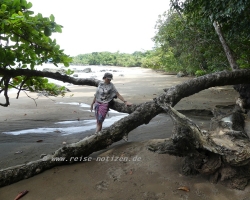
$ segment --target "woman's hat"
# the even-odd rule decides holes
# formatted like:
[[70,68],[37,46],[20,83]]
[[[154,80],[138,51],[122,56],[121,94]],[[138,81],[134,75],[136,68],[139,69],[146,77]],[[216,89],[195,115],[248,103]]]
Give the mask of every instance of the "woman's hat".
[[104,80],[106,78],[111,80],[112,78],[113,80],[113,75],[110,73],[105,73],[103,77]]

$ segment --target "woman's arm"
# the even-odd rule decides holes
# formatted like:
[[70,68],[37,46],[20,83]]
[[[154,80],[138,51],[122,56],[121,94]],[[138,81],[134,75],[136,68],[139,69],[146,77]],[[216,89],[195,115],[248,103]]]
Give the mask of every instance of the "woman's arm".
[[118,91],[116,94],[119,99],[124,102],[125,105],[132,105],[132,104],[126,101],[119,93]]
[[116,94],[119,99],[125,103],[126,102],[122,96],[117,92]]
[[94,99],[93,99],[90,109],[92,113],[94,103],[96,102],[96,97],[98,94],[99,88],[101,84],[100,82],[96,90],[96,93],[94,95]]
[[94,97],[93,101],[90,108],[90,109],[92,113],[94,102],[95,104],[96,98],[96,97]]

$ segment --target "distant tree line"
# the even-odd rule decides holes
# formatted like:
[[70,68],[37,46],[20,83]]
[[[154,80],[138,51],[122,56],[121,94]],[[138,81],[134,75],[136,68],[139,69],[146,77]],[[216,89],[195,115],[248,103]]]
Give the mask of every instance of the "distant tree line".
[[250,1],[242,0],[237,1],[231,0],[226,2],[219,0],[213,0],[213,3],[209,3],[205,0],[200,1],[196,0],[189,1],[171,0],[171,10],[160,15],[155,25],[156,33],[153,39],[155,46],[153,50],[142,52],[137,51],[132,54],[104,52],[78,55],[74,59],[74,64],[97,65],[113,65],[130,67],[137,66],[163,70],[170,72],[177,72],[181,71],[185,73],[198,76],[224,70],[231,70],[225,49],[221,42],[217,32],[214,27],[215,23],[220,30],[220,36],[224,38],[225,43],[232,54],[232,57],[235,62],[236,68],[243,69],[250,68],[250,15],[248,14],[250,7]]
[[86,54],[80,54],[74,57],[73,58],[72,64],[77,65],[95,65],[114,66],[133,67],[144,67],[143,63],[144,63],[147,56],[151,54],[151,51],[147,51],[143,52],[139,51],[135,51],[135,52],[131,54],[126,53],[114,52],[116,53],[106,52],[94,52]]

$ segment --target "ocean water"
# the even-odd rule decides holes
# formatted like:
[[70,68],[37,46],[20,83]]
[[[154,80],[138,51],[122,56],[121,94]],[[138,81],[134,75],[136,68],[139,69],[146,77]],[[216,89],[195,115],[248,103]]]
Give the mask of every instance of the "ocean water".
[[[3,134],[18,135],[34,133],[37,134],[55,133],[59,132],[63,135],[61,136],[69,135],[77,133],[83,133],[90,130],[95,130],[96,126],[96,122],[95,118],[90,120],[85,120],[77,121],[79,120],[57,122],[55,123],[56,127],[50,128],[44,128],[44,127],[32,129],[28,129],[15,131],[3,132]],[[115,114],[114,116],[106,118],[103,124],[103,128],[111,126],[114,123],[119,120],[128,115],[128,114],[124,113],[120,113],[116,111],[111,109],[108,114]],[[67,103],[61,102],[57,102],[60,104],[69,104],[79,106],[78,102]],[[80,107],[90,108],[90,105],[82,103],[81,102]],[[84,112],[90,112],[90,110],[84,110]]]
[[[3,134],[18,135],[27,134],[32,133],[32,134],[36,133],[39,134],[54,133],[59,132],[63,135],[61,136],[69,135],[77,133],[84,133],[85,131],[94,130],[95,130],[96,126],[96,121],[95,119],[93,120],[73,121],[66,121],[54,123],[58,125],[58,127],[54,128],[41,128],[31,129],[21,130],[17,131],[3,132]],[[126,116],[126,114],[122,114],[122,115],[113,116],[113,117],[105,119],[105,121],[103,124],[103,128],[111,126],[113,123],[121,119]]]
[[[55,123],[56,127],[54,128],[46,128],[42,127],[34,129],[30,129],[22,130],[17,131],[3,132],[4,134],[17,135],[32,133],[42,134],[47,133],[59,132],[63,135],[68,135],[78,133],[82,133],[91,130],[95,130],[96,126],[96,121],[94,118],[93,120],[71,121],[67,121],[59,122]],[[77,70],[82,70],[87,68],[91,68],[91,72],[87,73],[75,72],[78,76],[77,78],[93,78],[101,80],[105,72],[111,72],[114,76],[114,78],[118,76],[123,76],[123,74],[134,74],[133,70],[126,68],[119,68],[119,69],[106,66],[71,66],[66,68],[61,65],[57,67],[52,64],[45,64],[42,66],[36,66],[35,69],[38,70],[42,70],[45,68],[49,68],[58,69],[62,68],[68,70],[66,69]],[[115,115],[109,118],[106,118],[103,124],[103,128],[108,127],[117,121],[129,114],[121,113],[110,109],[109,113],[115,113]],[[66,83],[49,78],[49,81],[62,86],[67,86],[69,89],[72,84]],[[68,103],[62,102],[57,102],[60,104],[69,104],[79,106],[79,102]],[[80,107],[90,108],[90,105],[82,103],[81,102]],[[16,93],[17,91],[16,89],[12,89],[9,93]],[[90,112],[90,110],[84,110],[84,112]],[[4,94],[0,94],[0,96]]]
[[[49,68],[61,70],[59,69],[65,69],[65,70],[69,69],[75,71],[73,70],[77,71],[71,75],[71,77],[75,77],[72,75],[76,74],[79,76],[74,78],[94,78],[100,80],[102,80],[103,76],[105,72],[109,72],[113,74],[115,80],[115,77],[122,76],[125,74],[133,74],[136,72],[133,70],[130,69],[132,68],[122,68],[120,67],[119,69],[110,67],[108,66],[82,66],[72,65],[68,67],[65,67],[61,64],[59,64],[57,68],[54,64],[44,64],[41,66],[35,66],[35,69],[38,70],[42,71],[45,68]],[[49,82],[54,83],[58,85],[70,87],[72,84],[65,82],[60,81],[49,78],[48,77]],[[76,70],[82,70],[87,68],[91,68],[91,72],[87,73],[76,72],[78,71]],[[17,89],[10,89],[9,92],[9,94],[18,92],[17,91]],[[4,96],[3,91],[1,94],[0,92],[0,97],[2,97]]]
[[[68,69],[75,71],[75,73],[71,75],[71,77],[75,77],[72,75],[76,74],[79,76],[74,78],[93,78],[97,79],[102,80],[103,76],[105,72],[109,72],[113,74],[114,79],[116,78],[114,77],[122,76],[126,73],[127,74],[134,74],[134,71],[129,68],[119,68],[119,69],[107,66],[80,66],[72,65],[68,67],[64,67],[63,65],[60,65],[57,67],[52,64],[46,64],[42,66],[36,66],[35,68],[38,70],[43,70],[44,68],[63,69],[67,70]],[[50,78],[48,78],[50,82],[64,86],[69,86],[70,84],[68,83],[64,83],[60,81],[55,80]],[[87,68],[91,68],[91,72],[87,73],[76,72],[78,71],[76,70],[83,70]]]

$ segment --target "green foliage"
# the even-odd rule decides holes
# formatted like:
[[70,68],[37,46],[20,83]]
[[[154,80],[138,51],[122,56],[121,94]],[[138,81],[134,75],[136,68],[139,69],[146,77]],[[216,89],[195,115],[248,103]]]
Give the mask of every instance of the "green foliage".
[[164,69],[167,71],[182,71],[186,73],[193,74],[198,70],[207,71],[211,72],[215,68],[221,65],[221,57],[215,57],[215,55],[222,55],[224,61],[225,59],[225,55],[220,53],[222,49],[217,37],[213,30],[213,28],[208,21],[204,21],[198,25],[199,24],[187,24],[185,17],[180,18],[179,13],[173,12],[165,13],[159,17],[156,25],[157,33],[154,38],[156,45],[155,53],[159,56]]
[[[250,27],[242,28],[248,24],[249,24],[249,15],[245,16],[250,7],[250,3],[246,1],[240,1],[241,3],[231,0],[226,2],[219,0],[208,1],[188,0],[182,3],[184,1],[172,0],[172,6],[176,10],[172,10],[160,16],[156,24],[156,28],[157,32],[154,38],[156,48],[153,54],[157,55],[158,61],[166,71],[181,71],[199,76],[208,73],[219,71],[226,69],[230,69],[229,64],[221,44],[212,24],[211,18],[218,21],[222,25],[222,29],[227,42],[233,51],[237,62],[241,68],[249,68],[250,58],[250,51],[249,47],[250,43],[249,37],[250,33]],[[239,20],[239,15],[242,18]]]
[[[56,42],[56,40],[53,40],[49,37],[56,32],[62,32],[62,26],[56,23],[53,14],[48,17],[44,17],[39,12],[36,16],[30,8],[32,8],[32,3],[25,0],[0,0],[0,48],[0,68],[5,69],[17,68],[34,70],[35,65],[41,65],[49,60],[53,60],[54,65],[61,63],[68,67],[72,59],[68,55],[64,54],[60,47]],[[11,83],[8,88],[17,87],[22,83],[24,88],[30,89],[34,86],[42,90],[49,90],[54,89],[52,85],[48,83],[47,79],[36,77],[24,77],[13,77]],[[6,78],[4,74],[0,74],[2,78],[0,84]],[[2,83],[0,86],[3,88]]]
[[73,70],[67,69],[65,72],[66,76],[67,74],[68,76],[73,74],[75,72]]
[[60,95],[64,96],[65,92],[66,91],[64,86],[60,87],[62,86],[55,85],[54,83],[49,83],[48,79],[43,77],[31,77],[27,78],[26,76],[17,76],[13,78],[9,85],[9,88],[11,88],[14,86],[23,84],[22,83],[24,79],[25,81],[23,85],[23,88],[32,92],[42,92],[46,91],[46,95],[47,94],[55,96]]
[[160,70],[169,71],[173,72],[178,71],[179,67],[178,63],[174,56],[173,52],[169,48],[167,52],[162,51],[160,48],[157,48],[149,52],[149,54],[143,59],[142,63],[142,67],[155,69]]
[[156,51],[151,51],[149,55],[145,58],[142,61],[142,67],[156,69],[162,69],[162,65],[160,57],[160,55],[158,55]]
[[[250,44],[249,36],[250,34],[250,25],[249,27],[250,17],[249,13],[250,7],[250,1],[246,0],[230,0],[226,1],[220,0],[214,0],[210,1],[204,0],[188,0],[184,1],[176,0],[172,1],[172,7],[176,9],[179,13],[187,19],[186,23],[188,27],[196,26],[197,27],[204,27],[206,21],[207,27],[212,27],[212,22],[216,21],[220,25],[223,35],[232,51],[237,62],[240,68],[249,68],[250,56],[250,49],[248,48]],[[213,59],[224,61],[224,58],[220,56],[225,53],[221,50],[220,52],[218,48],[214,49],[215,54],[211,54],[213,47],[210,52],[205,52],[212,58],[212,62],[208,63],[209,71],[217,71],[223,69],[223,65],[226,66],[224,62],[217,66]],[[204,34],[207,38],[211,38],[214,31],[205,31]],[[214,47],[210,43],[209,46]]]
[[[181,7],[184,14],[191,20],[198,20],[206,18],[210,18],[212,21],[216,21],[221,24],[223,24],[223,30],[232,35],[237,34],[243,35],[248,34],[250,29],[249,24],[250,17],[249,14],[250,2],[247,0],[226,0],[228,1],[220,0],[209,0],[211,1],[203,0],[188,0],[183,3]],[[175,0],[175,2],[179,2],[179,0]]]
[[140,67],[142,64],[142,60],[147,56],[148,52],[141,52],[137,51],[132,54],[121,53],[117,52],[116,53],[104,52],[95,52],[88,54],[81,54],[73,58],[73,60],[72,64],[79,65],[96,65],[115,66],[134,67]]
[[206,74],[206,71],[201,70],[198,70],[195,72],[195,76],[202,76]]

